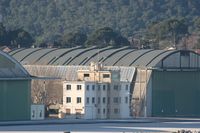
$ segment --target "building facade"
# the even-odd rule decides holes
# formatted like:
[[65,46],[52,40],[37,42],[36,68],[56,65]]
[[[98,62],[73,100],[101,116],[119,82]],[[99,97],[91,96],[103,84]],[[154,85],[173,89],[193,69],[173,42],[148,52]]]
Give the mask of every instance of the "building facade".
[[104,70],[103,66],[97,64],[91,63],[90,70],[77,70],[78,80],[76,81],[65,81],[63,85],[63,106],[62,110],[66,115],[66,117],[72,117],[88,119],[105,119],[126,118],[130,117],[130,82],[120,82],[120,71],[118,70],[113,71],[109,70]]

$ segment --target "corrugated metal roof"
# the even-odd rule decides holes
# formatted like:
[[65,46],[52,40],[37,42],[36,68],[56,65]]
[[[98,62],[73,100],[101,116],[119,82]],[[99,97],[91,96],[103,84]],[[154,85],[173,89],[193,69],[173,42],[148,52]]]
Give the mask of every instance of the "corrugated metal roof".
[[25,58],[30,54],[38,50],[40,50],[40,48],[31,48],[27,49],[24,49],[20,51],[19,51],[12,56],[18,61],[21,62],[21,60]]
[[11,79],[30,77],[27,71],[22,67],[20,63],[19,63],[13,58],[9,55],[1,51],[0,52],[0,76],[1,80],[4,78],[13,78]]
[[130,65],[133,66],[146,66],[150,60],[151,61],[155,56],[156,58],[158,54],[159,56],[159,54],[164,52],[164,50],[152,50],[154,51],[149,51],[142,55]]
[[[89,50],[84,52],[84,53],[81,54],[81,56],[79,56],[72,60],[73,61],[69,64],[83,65],[86,65],[84,64],[88,62],[88,60],[89,60],[93,57],[97,55],[99,53],[96,51],[100,50],[97,48],[96,48]],[[102,51],[98,51],[100,52],[104,51],[111,48],[112,47],[108,47],[100,49]]]
[[23,59],[22,61],[21,59],[22,64],[32,64],[37,61],[40,57],[47,53],[52,51],[56,49],[41,49],[36,51],[35,51],[28,55],[24,58]]
[[[38,65],[24,65],[24,66],[28,72],[32,75],[37,75],[38,77],[42,76],[51,77],[59,77],[68,81],[76,81],[78,80],[77,75],[77,70],[89,70],[89,66],[56,66],[42,65],[44,66]],[[105,66],[105,70],[120,70],[120,81],[125,82],[131,82],[133,78],[135,72],[135,68],[133,67],[127,67],[109,66]]]
[[174,52],[175,51],[164,51],[162,52],[153,58],[151,58],[153,59],[149,61],[146,65],[147,67],[151,67],[155,66],[165,57],[170,54]]
[[116,53],[112,56],[106,59],[104,62],[105,65],[114,66],[120,59],[124,57],[129,53],[135,50],[133,49],[123,49],[125,50]]
[[128,47],[117,48],[109,47],[101,48],[89,47],[91,48],[73,47],[75,48],[57,49],[38,49],[40,48],[32,49],[34,48],[26,49],[17,49],[10,53],[12,56],[23,64],[24,61],[28,65],[84,65],[89,66],[90,62],[100,62],[107,66],[145,66],[152,67],[156,66],[159,62],[169,54],[177,52],[177,50],[172,50],[170,51],[166,50],[162,50],[142,49],[140,50],[132,49]]

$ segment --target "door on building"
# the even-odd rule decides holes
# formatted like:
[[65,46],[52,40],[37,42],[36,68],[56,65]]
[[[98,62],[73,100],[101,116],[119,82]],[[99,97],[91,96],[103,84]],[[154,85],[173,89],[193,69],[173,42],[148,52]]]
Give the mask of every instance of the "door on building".
[[84,118],[87,119],[94,119],[94,112],[93,107],[89,106],[86,106],[85,109],[85,113]]

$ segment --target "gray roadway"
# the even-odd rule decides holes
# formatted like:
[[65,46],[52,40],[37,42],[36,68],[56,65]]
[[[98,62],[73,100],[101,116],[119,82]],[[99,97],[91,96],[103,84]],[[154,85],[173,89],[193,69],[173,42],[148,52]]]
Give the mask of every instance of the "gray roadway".
[[196,131],[200,131],[200,119],[177,118],[176,119],[172,118],[149,118],[145,119],[141,118],[140,119],[118,120],[69,120],[65,119],[61,120],[51,120],[35,121],[31,121],[9,122],[0,122],[0,132],[7,131],[22,131],[27,132],[36,131],[57,132],[69,131],[74,132],[174,132],[182,129],[187,130]]

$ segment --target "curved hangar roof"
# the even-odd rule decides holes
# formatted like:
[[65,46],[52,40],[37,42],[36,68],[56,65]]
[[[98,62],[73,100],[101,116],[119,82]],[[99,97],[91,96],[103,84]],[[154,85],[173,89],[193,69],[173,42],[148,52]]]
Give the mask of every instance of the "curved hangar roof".
[[24,69],[20,63],[19,63],[9,55],[1,51],[0,52],[0,80],[9,79],[9,80],[23,78],[29,77],[29,76],[28,72]]
[[[14,50],[9,53],[11,55],[22,64],[25,65],[90,65],[88,64],[92,61],[97,62],[102,62],[104,65],[109,66],[139,66],[154,67],[156,66],[165,64],[165,59],[167,63],[169,59],[173,60],[173,59],[181,56],[182,55],[189,55],[189,58],[193,57],[191,58],[198,59],[194,61],[199,62],[199,55],[191,51],[169,50],[160,50],[144,49],[140,50],[132,49],[129,47],[114,48],[112,47],[99,48],[95,47],[85,48],[79,47],[76,47],[72,48],[67,48],[63,49],[51,48],[42,49],[40,48],[18,49]],[[177,55],[174,58],[173,55]],[[196,63],[197,64],[195,65],[200,64],[200,63]]]

